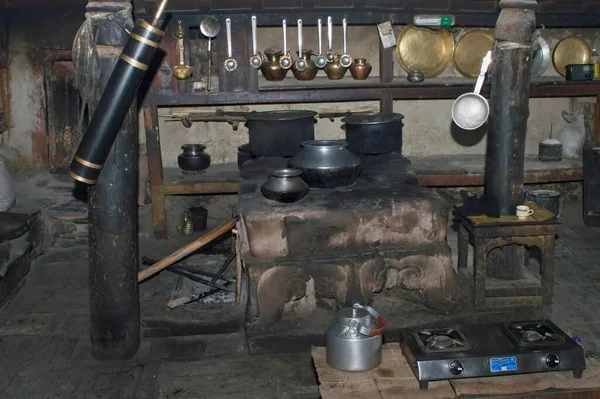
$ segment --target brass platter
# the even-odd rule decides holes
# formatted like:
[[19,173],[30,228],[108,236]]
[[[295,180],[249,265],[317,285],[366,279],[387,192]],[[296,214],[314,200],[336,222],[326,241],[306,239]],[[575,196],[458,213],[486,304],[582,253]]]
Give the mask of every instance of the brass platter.
[[489,50],[491,50],[495,41],[493,34],[486,30],[480,29],[473,29],[468,31],[458,39],[454,53],[453,62],[455,68],[462,76],[473,79],[478,77],[483,59]]
[[572,37],[567,37],[561,40],[556,46],[553,53],[553,64],[557,72],[564,76],[566,75],[566,65],[575,64],[589,64],[591,57],[591,50],[585,40],[579,37],[571,36]]
[[415,71],[419,71],[423,72],[425,78],[432,78],[437,76],[443,72],[447,67],[451,60],[454,52],[454,41],[449,31],[443,28],[429,28],[411,25],[407,25],[403,29],[398,37],[397,41],[396,52],[399,63],[406,72]]

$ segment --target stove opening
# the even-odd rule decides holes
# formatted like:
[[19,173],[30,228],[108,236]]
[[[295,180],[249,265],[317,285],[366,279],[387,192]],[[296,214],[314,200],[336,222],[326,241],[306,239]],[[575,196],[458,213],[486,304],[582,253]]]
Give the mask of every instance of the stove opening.
[[443,329],[427,329],[416,332],[415,337],[422,350],[426,352],[441,352],[465,350],[470,349],[471,346],[462,333],[458,329],[452,328],[445,328]]
[[505,324],[505,329],[510,337],[520,346],[526,347],[543,346],[549,346],[561,344],[565,341],[563,336],[557,332],[554,328],[543,321],[538,322],[516,323],[509,323]]

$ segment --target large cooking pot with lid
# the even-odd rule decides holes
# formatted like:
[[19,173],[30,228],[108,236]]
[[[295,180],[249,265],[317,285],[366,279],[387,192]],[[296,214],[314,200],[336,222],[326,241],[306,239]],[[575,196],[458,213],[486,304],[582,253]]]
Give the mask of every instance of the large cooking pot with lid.
[[382,114],[384,113],[374,113],[370,114],[357,114],[347,116],[341,120],[345,123],[346,139],[350,151],[356,154],[383,154],[395,151],[401,152],[402,142],[403,115],[396,113]]
[[307,141],[314,140],[314,128],[316,112],[304,110],[275,110],[277,111],[254,112],[249,113],[246,118],[249,131],[249,148],[252,155],[259,156],[269,156],[290,157],[296,155],[301,149],[301,143]]

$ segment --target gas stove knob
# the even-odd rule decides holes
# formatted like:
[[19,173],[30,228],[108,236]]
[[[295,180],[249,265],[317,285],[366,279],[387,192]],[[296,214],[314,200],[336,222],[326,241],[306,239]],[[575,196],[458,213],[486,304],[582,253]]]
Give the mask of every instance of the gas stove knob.
[[453,361],[453,362],[449,364],[449,371],[454,375],[459,375],[463,372],[464,368],[462,364],[461,363],[457,361]]
[[558,356],[554,354],[548,354],[545,359],[545,362],[548,367],[552,368],[556,368],[560,364],[560,360]]

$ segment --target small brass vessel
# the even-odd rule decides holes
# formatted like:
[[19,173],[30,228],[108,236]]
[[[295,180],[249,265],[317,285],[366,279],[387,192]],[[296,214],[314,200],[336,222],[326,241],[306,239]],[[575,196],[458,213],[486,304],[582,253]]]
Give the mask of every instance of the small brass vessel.
[[295,63],[292,67],[292,72],[294,76],[297,80],[307,81],[308,80],[313,80],[316,76],[318,72],[318,69],[313,59],[310,58],[315,54],[310,50],[303,50],[301,58],[305,61],[307,66],[304,71],[297,71]]
[[352,76],[356,80],[363,80],[367,79],[372,70],[372,64],[368,63],[366,58],[356,58],[349,68]]
[[333,62],[328,64],[324,69],[327,76],[330,80],[338,80],[343,78],[345,74],[348,69],[347,67],[343,67],[340,62],[340,58],[339,54],[335,54],[335,58]]
[[[267,49],[263,52],[266,58],[263,62],[260,68],[261,71],[266,80],[271,81],[280,81],[285,78],[287,73],[287,69],[283,69],[280,65],[280,59],[284,53],[278,50]],[[259,51],[258,55],[262,57]]]

